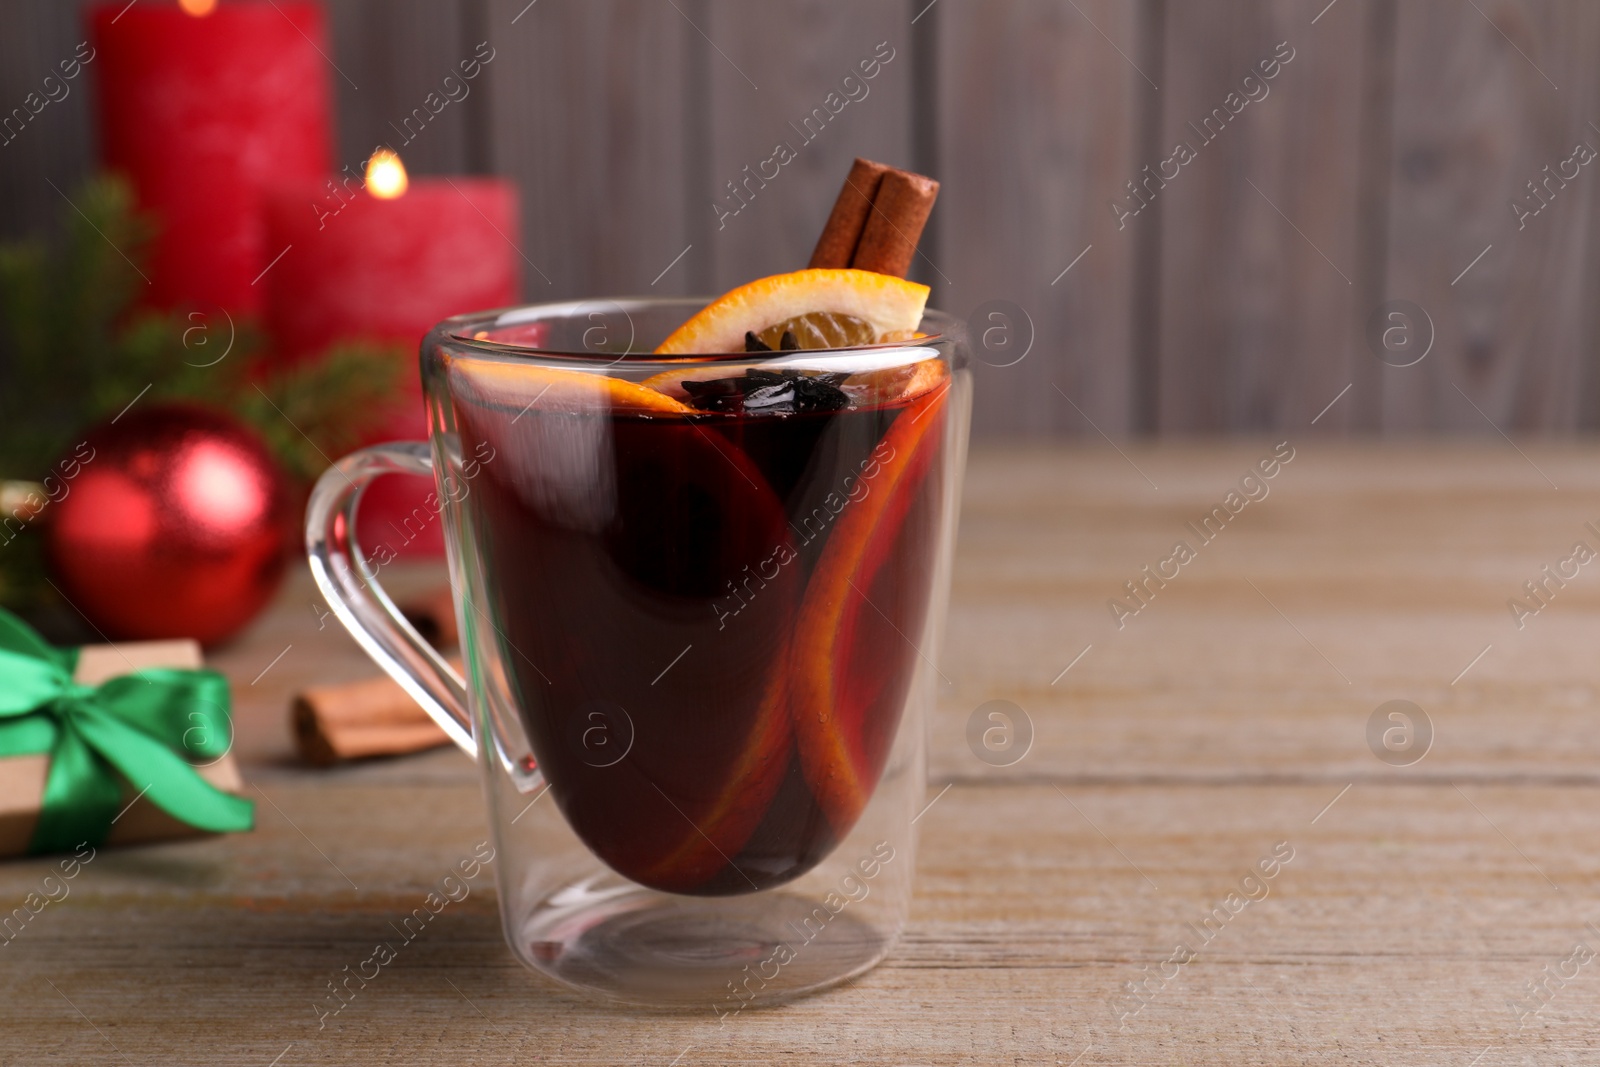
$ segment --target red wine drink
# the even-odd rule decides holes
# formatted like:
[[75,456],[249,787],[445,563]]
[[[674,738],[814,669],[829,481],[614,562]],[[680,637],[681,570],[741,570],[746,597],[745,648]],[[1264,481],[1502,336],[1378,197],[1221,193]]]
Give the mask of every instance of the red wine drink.
[[[924,738],[934,681],[972,390],[966,325],[924,306],[914,284],[865,272],[820,270],[797,281],[917,320],[916,328],[849,321],[846,311],[778,316],[808,306],[782,278],[756,285],[773,307],[676,299],[568,302],[466,316],[439,325],[422,349],[431,440],[374,446],[347,457],[320,479],[307,508],[308,562],[339,619],[478,764],[484,777],[499,902],[508,945],[521,962],[572,987],[634,1003],[706,1007],[724,1014],[820,988],[882,959],[906,925],[916,862],[916,814],[926,806]],[[448,547],[463,669],[455,672],[378,594],[382,557],[349,535],[364,487],[390,473],[433,473]],[[774,326],[723,332],[717,317],[729,308]],[[686,353],[665,351],[694,330],[712,330]],[[872,336],[836,336],[866,323]]]
[[481,640],[497,642],[506,680],[540,770],[571,828],[610,868],[647,887],[701,896],[749,893],[793,880],[825,858],[858,819],[882,773],[915,674],[943,514],[946,371],[936,359],[875,378],[803,371],[698,369],[672,385],[683,402],[663,411],[612,394],[577,405],[549,386],[519,413],[501,397],[458,388],[453,403],[464,454],[496,457],[482,466],[462,503],[488,575]]

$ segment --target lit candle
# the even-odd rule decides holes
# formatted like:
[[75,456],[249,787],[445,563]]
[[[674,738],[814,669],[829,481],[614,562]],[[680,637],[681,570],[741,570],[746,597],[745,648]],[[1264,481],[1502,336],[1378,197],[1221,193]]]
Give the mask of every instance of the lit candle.
[[[464,312],[508,306],[519,299],[521,258],[512,240],[520,227],[516,187],[504,179],[454,177],[410,180],[398,155],[382,148],[366,163],[361,180],[351,174],[314,185],[299,183],[273,189],[267,197],[268,253],[282,257],[266,274],[268,332],[284,359],[309,358],[342,339],[381,339],[404,346],[404,412],[378,439],[424,439],[427,435],[416,356],[422,337],[441,319]],[[376,483],[364,499],[359,537],[366,546],[385,541],[398,551],[442,553],[441,523],[431,518],[419,535],[415,514],[432,485],[427,480],[392,477]],[[386,485],[409,480],[410,487]]]
[[265,252],[261,194],[266,185],[287,179],[316,179],[330,170],[329,48],[321,6],[309,0],[217,4],[216,0],[149,0],[136,4],[117,1],[94,9],[91,18],[99,85],[101,150],[107,167],[131,179],[140,206],[156,215],[160,230],[148,269],[150,303],[164,307],[221,306],[234,315],[260,310],[262,287],[253,283],[270,261]]
[[409,189],[409,177],[398,155],[389,149],[379,149],[372,155],[367,168],[367,189],[374,197],[384,200],[393,199],[402,195]]

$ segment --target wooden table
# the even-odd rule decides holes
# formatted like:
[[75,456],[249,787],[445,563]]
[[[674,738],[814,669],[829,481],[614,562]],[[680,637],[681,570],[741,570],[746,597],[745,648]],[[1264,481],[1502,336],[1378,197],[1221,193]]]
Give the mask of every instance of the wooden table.
[[[331,622],[319,630],[310,581],[299,575],[273,612],[214,660],[236,681],[240,755],[260,805],[252,835],[104,852],[0,954],[0,1061],[19,1064],[624,1063],[1428,1064],[1597,1063],[1600,963],[1574,944],[1600,949],[1600,860],[1600,721],[1594,648],[1600,633],[1600,564],[1587,565],[1519,629],[1506,602],[1581,540],[1600,549],[1600,449],[1574,446],[1348,446],[1310,439],[1252,501],[1120,630],[1106,602],[1170,550],[1272,448],[1269,444],[984,451],[971,461],[937,718],[913,924],[886,964],[849,986],[720,1026],[713,1016],[624,1012],[563,992],[515,964],[502,944],[488,879],[447,912],[337,1018],[320,1031],[313,1006],[333,976],[361,959],[485,833],[474,769],[454,750],[329,772],[296,765],[285,728],[286,695],[305,682],[370,674],[355,645]],[[972,710],[997,698],[1025,708],[1036,736],[1026,757],[1004,769],[977,760],[964,740]],[[1391,699],[1414,701],[1433,725],[1432,749],[1408,767],[1381,762],[1368,742],[1369,718]],[[48,872],[46,860],[0,864],[0,902],[9,910]],[[1226,897],[1274,849],[1292,857],[1234,913]],[[1168,963],[1186,939],[1196,958]],[[1144,981],[1143,1008],[1124,989]]]

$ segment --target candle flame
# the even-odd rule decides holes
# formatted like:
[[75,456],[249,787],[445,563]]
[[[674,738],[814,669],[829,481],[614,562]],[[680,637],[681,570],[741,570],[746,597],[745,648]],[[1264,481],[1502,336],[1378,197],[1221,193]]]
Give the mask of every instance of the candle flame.
[[370,158],[366,172],[366,186],[372,195],[380,199],[393,199],[405,194],[409,184],[407,173],[398,155],[389,149],[378,149]]
[[195,17],[203,17],[212,13],[217,5],[217,0],[178,0],[180,8],[188,14]]

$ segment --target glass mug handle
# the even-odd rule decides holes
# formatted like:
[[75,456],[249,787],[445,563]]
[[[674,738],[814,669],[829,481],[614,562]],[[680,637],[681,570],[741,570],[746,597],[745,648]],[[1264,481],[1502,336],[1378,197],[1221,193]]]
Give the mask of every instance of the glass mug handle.
[[319,477],[307,504],[306,545],[309,563],[316,582],[337,617],[370,657],[409,693],[457,745],[476,759],[477,752],[463,678],[407,621],[375,579],[375,574],[358,555],[352,556],[356,516],[362,491],[376,478],[389,474],[433,475],[433,462],[429,444],[414,441],[388,443],[362,449],[342,458]]

